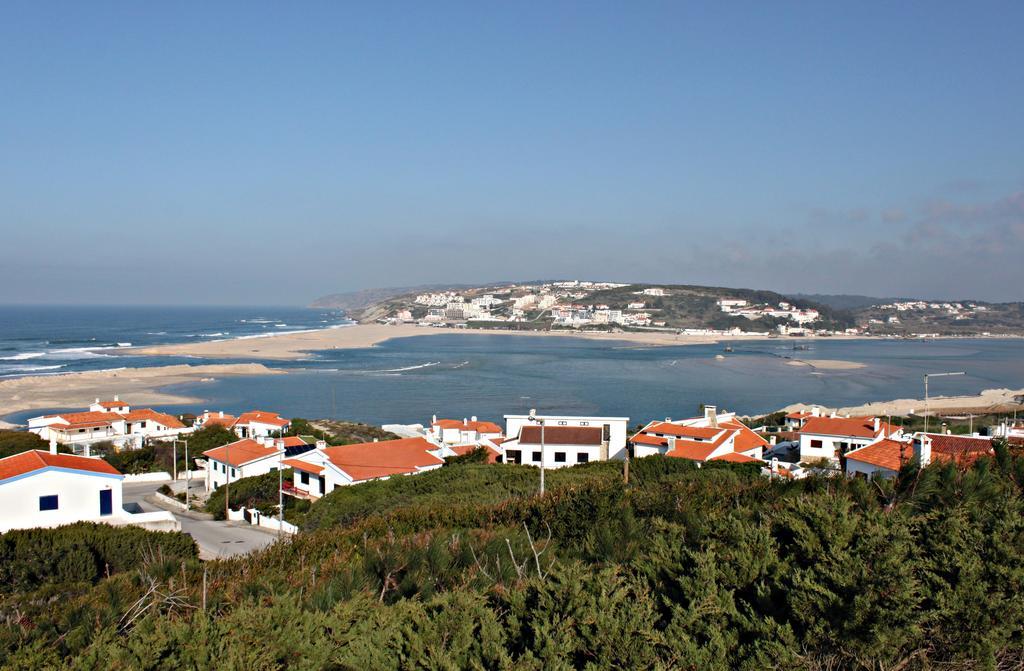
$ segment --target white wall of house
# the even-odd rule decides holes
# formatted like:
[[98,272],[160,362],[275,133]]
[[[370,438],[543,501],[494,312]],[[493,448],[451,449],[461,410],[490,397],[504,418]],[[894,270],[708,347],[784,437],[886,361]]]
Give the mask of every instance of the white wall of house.
[[804,462],[823,458],[830,460],[836,459],[842,454],[875,442],[876,438],[865,438],[845,436],[834,436],[819,434],[805,434],[800,434],[800,460]]
[[229,475],[231,483],[243,478],[262,475],[278,469],[280,465],[280,458],[276,455],[253,461],[240,466],[232,467],[223,462],[207,458],[205,485],[208,492],[227,484]]
[[872,464],[861,462],[851,458],[847,458],[846,463],[846,471],[847,475],[860,475],[871,476],[875,475],[883,477],[893,477],[897,474],[895,471]]
[[243,425],[239,424],[234,427],[236,434],[244,438],[250,438],[254,439],[262,437],[268,437],[278,435],[288,430],[289,425],[280,426],[253,421]]
[[[574,427],[586,426],[595,427],[607,427],[606,434],[608,438],[608,459],[624,459],[626,454],[626,445],[628,434],[629,417],[605,417],[559,416],[539,415],[537,419],[543,419],[547,427],[569,426]],[[523,426],[537,424],[529,420],[529,415],[505,415],[506,425],[505,435],[511,438],[517,437]]]
[[517,441],[505,446],[506,463],[514,463],[508,456],[509,450],[519,450],[521,456],[519,463],[526,465],[541,466],[541,454],[543,451],[543,464],[546,469],[558,468],[596,461],[600,461],[602,456],[602,446],[576,445],[562,445],[546,443],[542,452],[540,445],[519,445]]
[[[95,473],[64,468],[50,467],[0,482],[0,533],[19,528],[50,527],[84,521],[105,521],[109,518],[130,517],[122,508],[122,487],[120,475]],[[100,516],[101,491],[111,490],[111,515]],[[40,497],[57,496],[56,509],[40,511]]]

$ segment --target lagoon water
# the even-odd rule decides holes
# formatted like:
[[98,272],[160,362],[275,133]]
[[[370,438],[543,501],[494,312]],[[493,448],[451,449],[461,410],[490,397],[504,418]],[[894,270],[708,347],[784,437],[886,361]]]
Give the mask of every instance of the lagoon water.
[[[207,400],[200,405],[170,409],[176,411],[271,409],[288,416],[345,418],[375,423],[428,421],[432,414],[459,418],[474,415],[491,419],[532,409],[548,412],[629,416],[633,421],[692,415],[701,402],[744,413],[767,412],[794,402],[818,402],[835,407],[896,398],[921,398],[923,373],[964,370],[968,375],[933,381],[932,394],[972,394],[988,388],[1024,388],[1024,339],[986,339],[921,341],[839,340],[818,339],[807,343],[808,350],[793,350],[793,341],[770,340],[733,343],[734,352],[723,353],[724,345],[645,347],[625,342],[455,333],[392,340],[368,349],[323,351],[303,361],[265,362],[292,371],[291,375],[230,378],[176,387],[171,390]],[[183,357],[143,357],[127,355],[117,343],[140,345],[205,339],[260,336],[270,332],[339,326],[346,320],[337,312],[290,308],[0,308],[0,376],[58,373],[92,369],[205,362],[209,360]],[[866,367],[853,370],[823,370],[788,363],[793,359],[830,359],[863,363]],[[38,411],[11,416],[17,422]]]

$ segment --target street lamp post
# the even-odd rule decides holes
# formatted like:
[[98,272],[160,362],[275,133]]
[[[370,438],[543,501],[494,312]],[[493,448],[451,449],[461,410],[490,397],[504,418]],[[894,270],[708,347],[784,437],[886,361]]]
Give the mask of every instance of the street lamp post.
[[229,505],[230,487],[231,468],[230,459],[230,444],[227,444],[225,452],[225,461],[227,462],[225,465],[226,485],[225,494],[225,511],[226,519],[230,519],[229,515],[230,511]]
[[279,527],[278,538],[281,537],[283,529],[283,512],[284,508],[283,497],[283,459],[284,451],[283,448],[279,456],[279,465],[278,469],[279,477]]
[[924,425],[924,433],[928,433],[928,421],[930,412],[929,395],[929,389],[928,382],[930,377],[962,376],[967,374],[961,370],[960,372],[952,372],[932,373],[924,375],[925,410]]

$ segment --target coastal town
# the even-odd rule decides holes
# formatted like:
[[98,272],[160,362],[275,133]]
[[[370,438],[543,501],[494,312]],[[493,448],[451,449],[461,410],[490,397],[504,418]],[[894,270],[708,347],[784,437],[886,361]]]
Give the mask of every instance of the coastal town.
[[[996,443],[1024,449],[1024,423],[1012,412],[994,416],[997,423],[952,433],[941,413],[921,429],[910,428],[910,418],[873,415],[852,416],[814,405],[758,418],[743,417],[707,404],[693,417],[636,420],[630,417],[554,415],[531,410],[528,414],[506,414],[501,423],[491,419],[430,417],[426,422],[380,426],[384,439],[333,444],[325,431],[303,420],[291,420],[271,411],[251,410],[236,415],[219,410],[179,417],[150,408],[138,408],[116,395],[109,399],[97,398],[81,411],[43,415],[27,420],[27,431],[47,446],[0,458],[0,532],[88,521],[165,530],[181,529],[181,519],[200,510],[211,494],[223,489],[226,524],[248,524],[270,532],[293,534],[299,529],[288,520],[288,499],[314,502],[339,489],[378,480],[424,474],[471,455],[482,464],[534,467],[541,472],[602,462],[620,462],[628,479],[629,462],[649,458],[681,459],[699,466],[722,462],[756,469],[764,478],[793,480],[813,477],[892,479],[907,468],[923,468],[935,462],[966,470],[980,458],[993,457]],[[103,458],[164,445],[180,446],[183,469],[176,457],[171,472],[120,473]],[[278,473],[276,513],[255,507],[241,495],[233,501],[229,490],[245,491],[245,481]],[[151,482],[150,511],[123,505],[122,485]],[[187,444],[203,431],[224,431],[220,445],[189,456]]]

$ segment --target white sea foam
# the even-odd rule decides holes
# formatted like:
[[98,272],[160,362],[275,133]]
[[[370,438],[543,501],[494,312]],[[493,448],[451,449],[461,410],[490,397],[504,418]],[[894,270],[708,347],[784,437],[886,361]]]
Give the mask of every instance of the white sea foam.
[[45,356],[46,352],[24,352],[12,356],[0,357],[0,360],[4,360],[17,361],[30,359]]
[[397,373],[420,369],[431,367],[439,365],[442,362],[428,362],[428,363],[393,369],[389,369],[374,371],[369,372],[382,373]]

